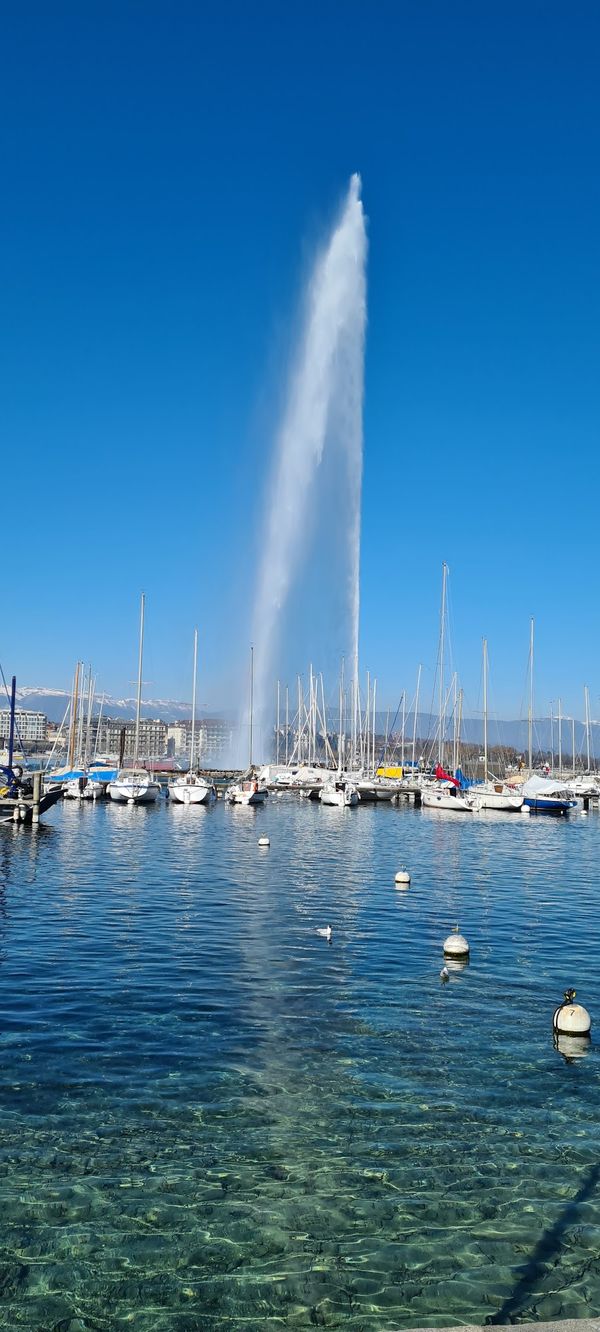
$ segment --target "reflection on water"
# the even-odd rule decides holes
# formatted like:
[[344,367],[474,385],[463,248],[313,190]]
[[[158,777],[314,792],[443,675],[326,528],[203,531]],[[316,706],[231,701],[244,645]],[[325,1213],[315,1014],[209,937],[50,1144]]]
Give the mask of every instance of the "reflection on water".
[[[582,1056],[552,1044],[552,1012],[571,983],[592,1015],[600,1013],[596,879],[599,820],[460,819],[383,806],[343,812],[284,797],[260,809],[64,805],[38,830],[0,828],[1,1281],[4,1327],[185,1330],[339,1327],[386,1332],[390,1327],[596,1315],[600,1312],[598,1060],[593,1041]],[[471,960],[441,986],[442,942],[457,920],[470,941]],[[411,888],[399,894],[393,876],[401,863],[411,870]],[[331,947],[316,931],[329,922],[334,929]],[[272,839],[268,855],[258,852],[259,835]]]

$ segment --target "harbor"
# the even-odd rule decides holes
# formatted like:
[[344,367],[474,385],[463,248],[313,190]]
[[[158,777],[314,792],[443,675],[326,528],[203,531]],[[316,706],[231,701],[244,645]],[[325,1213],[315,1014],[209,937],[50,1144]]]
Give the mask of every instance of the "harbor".
[[[600,1307],[600,1227],[597,1024],[599,1012],[597,890],[598,817],[532,818],[483,812],[468,818],[386,802],[344,812],[284,791],[252,810],[219,801],[193,808],[163,800],[143,805],[61,800],[33,831],[15,824],[0,828],[0,987],[3,1069],[3,1318],[13,1327],[136,1326],[143,1331],[324,1326],[373,1331],[495,1321],[503,1310],[517,1321],[585,1317]],[[592,1016],[592,1040],[563,1044],[552,1035],[552,1013],[569,984]],[[448,963],[449,981],[440,980],[444,941],[457,922],[470,943],[468,964]],[[401,866],[407,866],[410,884],[394,883]]]

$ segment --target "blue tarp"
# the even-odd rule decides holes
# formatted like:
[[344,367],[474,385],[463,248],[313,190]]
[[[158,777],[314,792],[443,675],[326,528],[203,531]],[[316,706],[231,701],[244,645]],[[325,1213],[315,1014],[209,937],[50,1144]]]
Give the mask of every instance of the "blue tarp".
[[465,790],[472,786],[473,782],[465,776],[460,767],[459,767],[454,774],[461,790]]

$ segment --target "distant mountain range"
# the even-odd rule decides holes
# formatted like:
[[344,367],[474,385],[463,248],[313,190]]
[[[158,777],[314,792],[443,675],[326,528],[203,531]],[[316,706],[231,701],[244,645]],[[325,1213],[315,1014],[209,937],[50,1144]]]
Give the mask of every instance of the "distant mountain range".
[[[488,720],[488,748],[500,747],[526,754],[528,746],[528,720],[502,720],[493,718]],[[559,741],[558,724],[556,718],[536,717],[533,723],[533,752],[558,752]],[[461,738],[465,743],[483,745],[483,718],[463,717],[461,725]],[[419,713],[417,717],[417,735],[423,745],[427,737],[431,743],[437,735],[438,721],[436,716]],[[562,719],[562,755],[572,755],[572,720]],[[586,736],[584,723],[575,721],[575,756],[586,754]],[[597,727],[592,724],[590,728],[590,757],[600,756],[600,738]],[[413,717],[407,718],[405,734],[405,754],[408,755],[413,733]],[[385,734],[385,719],[377,715],[377,732]],[[452,738],[452,724],[449,720],[446,731],[446,747]],[[400,732],[397,723],[394,729],[394,741],[397,745]]]
[[[21,686],[16,691],[17,707],[45,713],[50,721],[57,722],[62,721],[70,701],[70,691],[49,688],[42,686]],[[169,699],[143,699],[143,711],[145,716],[159,717],[166,722],[189,718],[191,714],[191,703]],[[96,697],[95,709],[103,698],[103,715],[126,720],[135,717],[136,697],[119,699],[106,695]],[[204,713],[202,715],[224,718],[229,718],[232,713],[228,710]],[[6,701],[0,707],[8,707]]]

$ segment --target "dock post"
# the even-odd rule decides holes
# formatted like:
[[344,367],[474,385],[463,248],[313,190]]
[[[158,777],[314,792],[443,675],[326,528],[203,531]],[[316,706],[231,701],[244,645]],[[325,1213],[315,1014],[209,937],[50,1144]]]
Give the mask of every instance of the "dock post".
[[35,824],[39,823],[40,811],[40,804],[42,789],[42,770],[33,773],[33,798],[32,821]]

